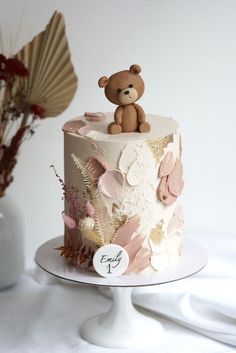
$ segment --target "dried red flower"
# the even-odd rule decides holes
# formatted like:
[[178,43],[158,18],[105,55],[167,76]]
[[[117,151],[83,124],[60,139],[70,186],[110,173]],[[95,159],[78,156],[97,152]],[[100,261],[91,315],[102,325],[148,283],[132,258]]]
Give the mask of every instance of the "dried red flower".
[[7,76],[6,63],[6,57],[2,54],[0,54],[0,80],[7,80],[8,74]]
[[21,61],[15,58],[10,58],[6,60],[6,64],[7,70],[10,75],[16,75],[21,77],[26,76],[28,75],[28,71],[27,69]]
[[21,77],[27,76],[28,75],[28,71],[27,69],[21,61],[15,58],[11,58],[7,59],[6,58],[3,54],[0,54],[0,80],[5,80],[5,81],[9,80],[9,78],[15,75]]
[[41,118],[41,119],[44,118],[45,109],[42,106],[35,104],[34,103],[31,107],[31,112]]

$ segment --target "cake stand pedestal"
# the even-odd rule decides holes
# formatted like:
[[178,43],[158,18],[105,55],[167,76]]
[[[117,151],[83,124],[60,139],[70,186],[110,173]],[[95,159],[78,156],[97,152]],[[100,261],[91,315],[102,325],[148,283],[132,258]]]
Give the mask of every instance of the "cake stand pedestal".
[[182,279],[198,272],[207,264],[207,255],[203,248],[194,242],[188,239],[184,239],[184,254],[175,265],[164,271],[145,274],[131,275],[124,275],[114,278],[105,278],[101,277],[95,273],[84,271],[67,264],[65,260],[54,249],[62,245],[64,241],[62,236],[50,240],[39,247],[36,253],[35,258],[37,265],[50,274],[62,279],[77,283],[99,286],[111,287],[113,294],[113,301],[109,311],[89,319],[83,323],[80,329],[81,336],[90,343],[104,347],[117,348],[133,348],[146,349],[160,346],[164,332],[162,325],[155,319],[150,318],[138,312],[132,304],[132,288],[143,286],[158,285]]

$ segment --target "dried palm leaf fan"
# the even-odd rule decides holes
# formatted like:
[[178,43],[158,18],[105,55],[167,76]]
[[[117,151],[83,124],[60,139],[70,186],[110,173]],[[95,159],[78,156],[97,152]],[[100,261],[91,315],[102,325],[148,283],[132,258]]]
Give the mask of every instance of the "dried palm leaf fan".
[[39,105],[45,109],[45,116],[51,117],[56,116],[63,112],[67,107],[71,101],[76,91],[77,85],[77,79],[71,61],[69,48],[65,30],[65,23],[62,14],[55,12],[52,17],[45,30],[37,35],[15,55],[28,68],[29,76],[19,79],[19,86],[26,94],[26,98],[29,103]]

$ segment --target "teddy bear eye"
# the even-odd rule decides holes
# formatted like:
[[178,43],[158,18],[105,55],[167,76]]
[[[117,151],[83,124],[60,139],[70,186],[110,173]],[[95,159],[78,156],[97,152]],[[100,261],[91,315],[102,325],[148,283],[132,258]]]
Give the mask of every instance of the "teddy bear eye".
[[133,84],[131,84],[130,83],[129,88],[133,88]]
[[117,90],[118,94],[119,93],[123,90],[119,88]]

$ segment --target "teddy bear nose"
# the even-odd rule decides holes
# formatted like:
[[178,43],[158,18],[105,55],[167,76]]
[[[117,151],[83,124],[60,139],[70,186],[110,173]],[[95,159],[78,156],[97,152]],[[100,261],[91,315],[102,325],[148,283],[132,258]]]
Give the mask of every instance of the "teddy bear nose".
[[129,92],[128,90],[123,93],[126,94],[126,95],[130,93]]

